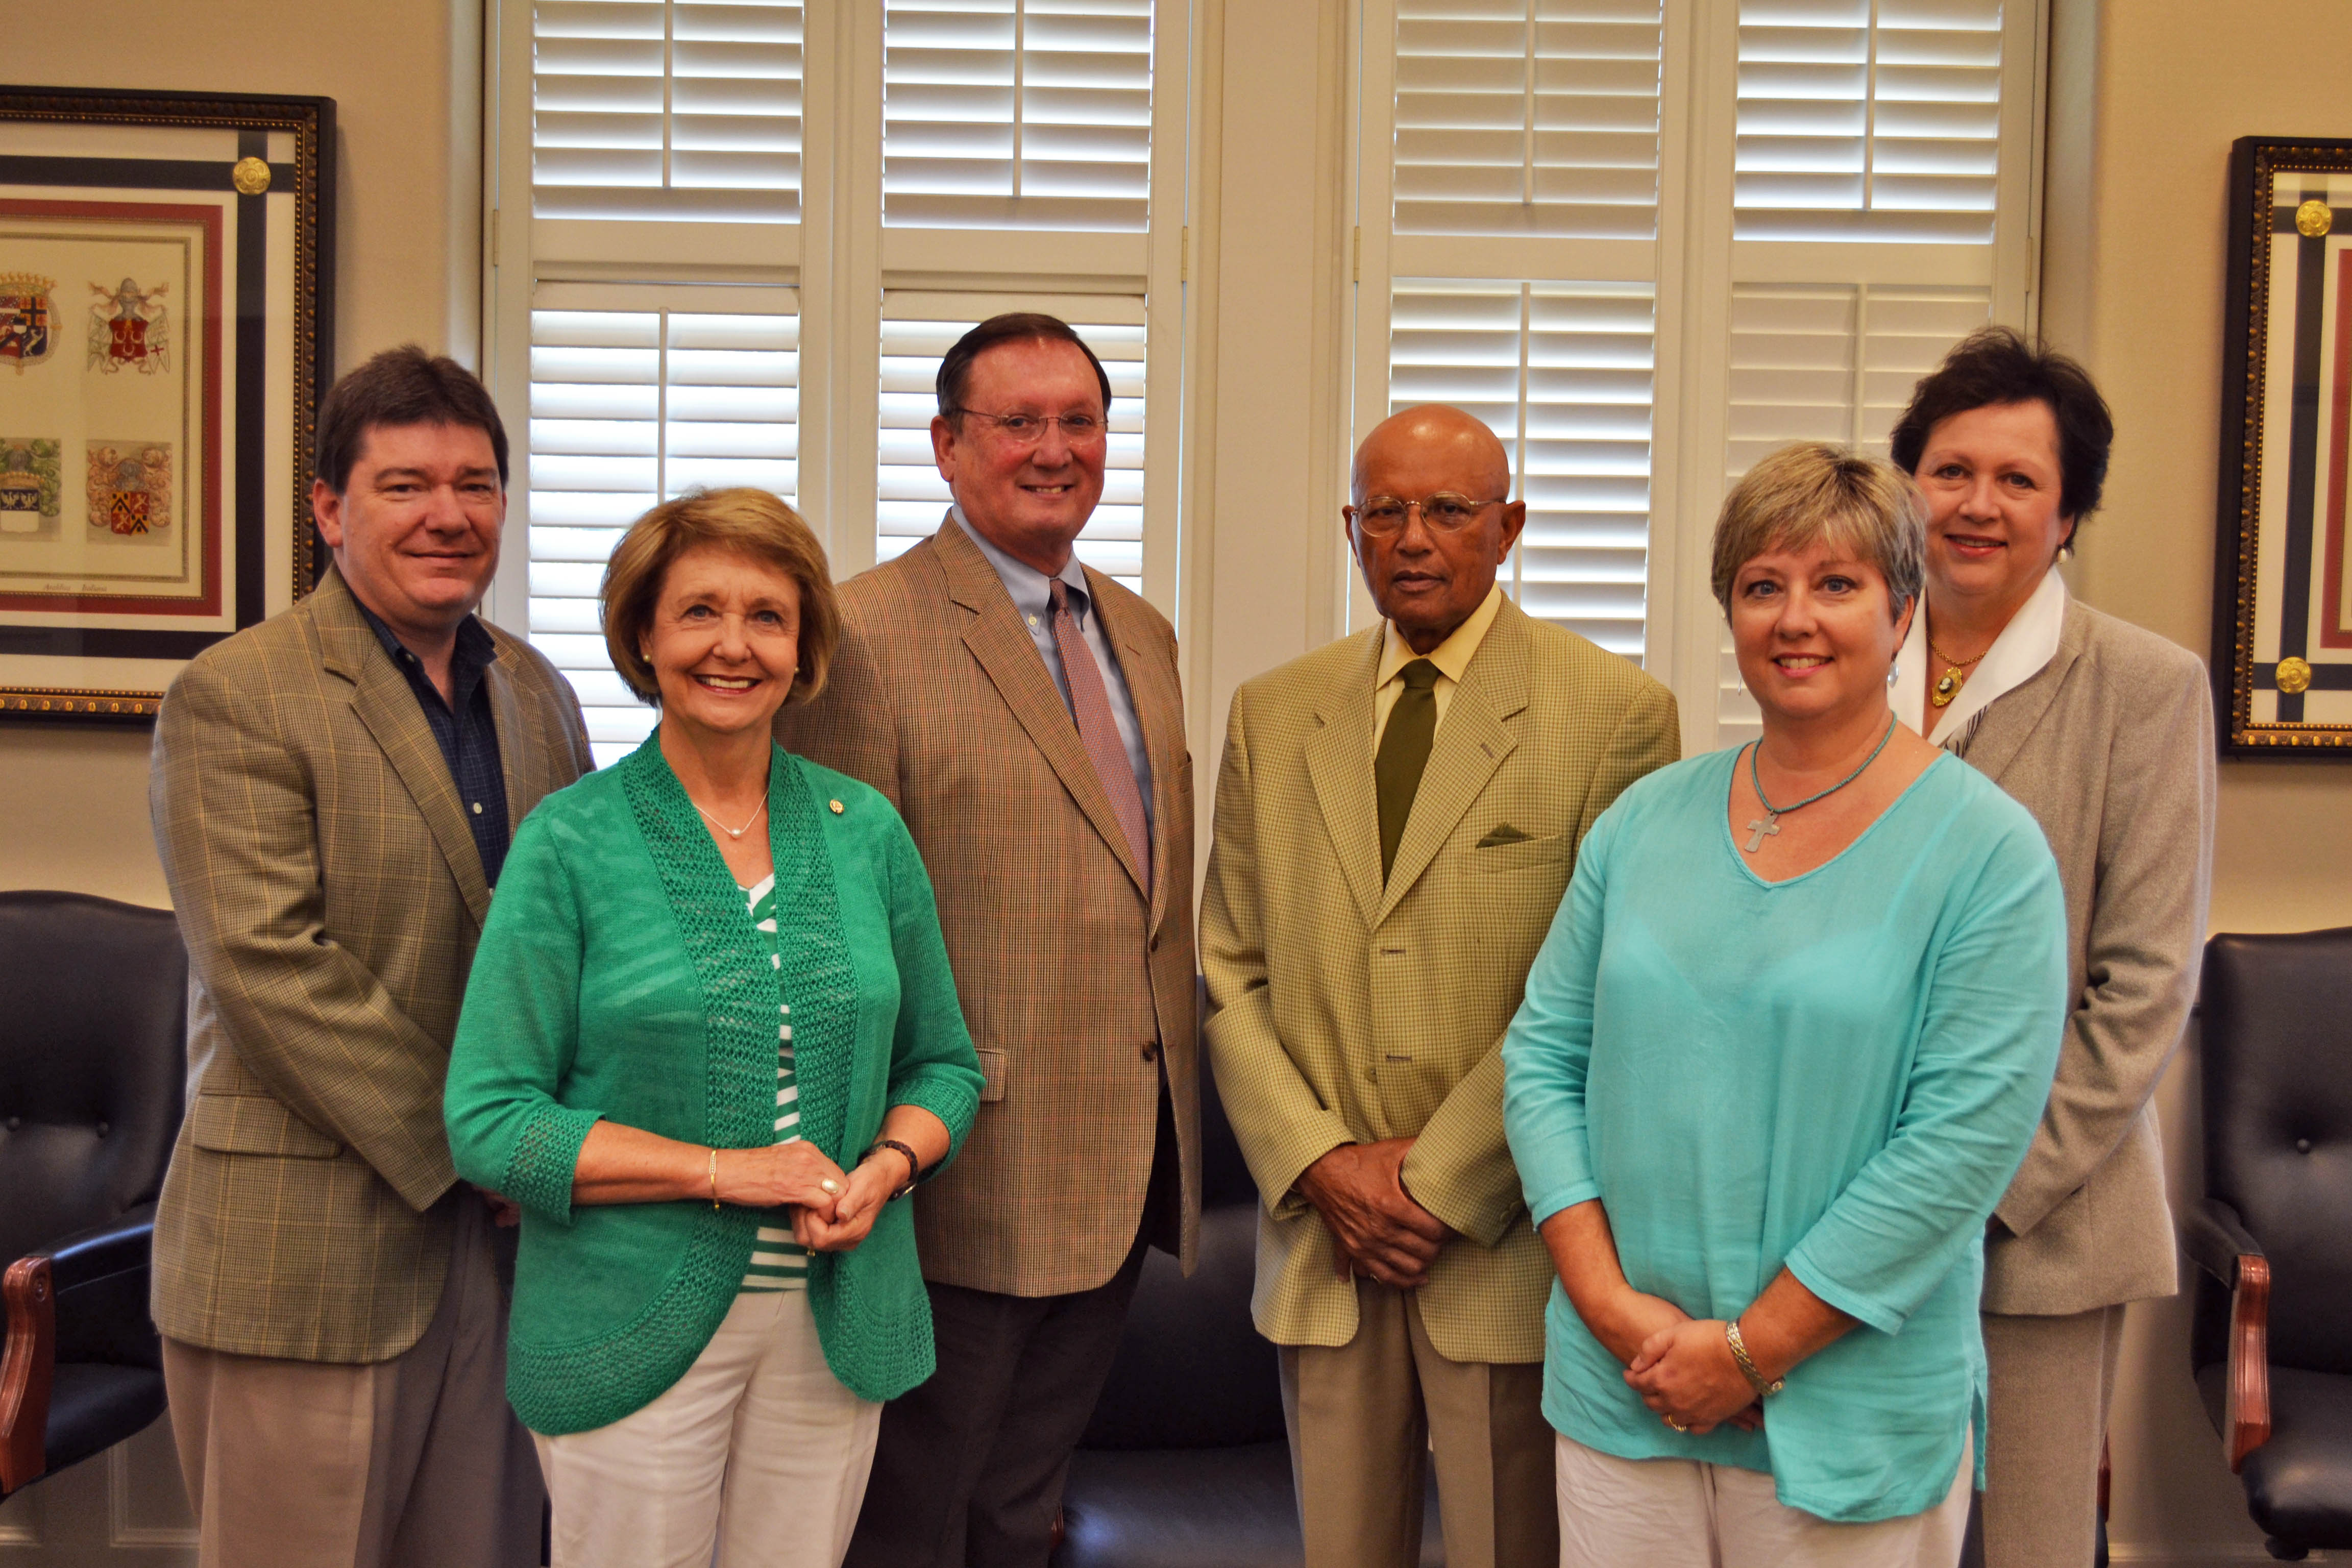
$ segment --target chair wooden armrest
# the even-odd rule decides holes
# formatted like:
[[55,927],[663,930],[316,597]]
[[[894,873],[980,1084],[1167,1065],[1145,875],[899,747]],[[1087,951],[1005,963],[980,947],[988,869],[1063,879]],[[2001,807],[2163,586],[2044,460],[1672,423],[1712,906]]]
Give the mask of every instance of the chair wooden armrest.
[[2182,1247],[2191,1260],[2231,1291],[2222,1444],[2232,1473],[2241,1473],[2246,1458],[2270,1439],[2272,1422],[2267,1358],[2267,1320],[2272,1271],[2261,1247],[2230,1205],[2209,1196],[2184,1213],[2181,1226]]
[[40,1477],[46,1469],[45,1448],[56,1352],[55,1301],[49,1257],[38,1253],[13,1261],[0,1279],[0,1301],[5,1301],[5,1351],[0,1351],[0,1496],[9,1495]]

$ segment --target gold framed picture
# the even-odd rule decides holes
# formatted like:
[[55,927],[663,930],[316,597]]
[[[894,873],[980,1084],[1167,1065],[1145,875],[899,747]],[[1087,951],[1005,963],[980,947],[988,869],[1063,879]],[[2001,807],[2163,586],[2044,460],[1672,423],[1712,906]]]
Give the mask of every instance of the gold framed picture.
[[0,88],[0,719],[150,722],[176,669],[205,647],[283,608],[310,589],[315,571],[308,502],[316,401],[330,379],[333,102],[322,99]]
[[2228,292],[2212,671],[2221,747],[2232,756],[2352,756],[2352,141],[2249,137],[2234,143],[2231,168],[2231,245]]

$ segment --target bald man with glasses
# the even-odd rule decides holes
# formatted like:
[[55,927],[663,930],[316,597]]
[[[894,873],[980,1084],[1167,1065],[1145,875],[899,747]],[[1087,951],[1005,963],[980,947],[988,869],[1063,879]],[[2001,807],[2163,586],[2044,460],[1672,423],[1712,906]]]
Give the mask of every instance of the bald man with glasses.
[[986,1080],[978,1117],[957,1162],[913,1195],[920,1258],[932,1301],[939,1372],[884,1411],[872,1480],[847,1561],[856,1568],[1045,1568],[1066,1466],[1109,1368],[1148,1245],[1192,1263],[1199,1204],[1192,778],[1172,628],[1149,604],[1073,553],[1105,486],[1111,387],[1097,358],[1066,322],[1026,312],[984,321],[950,349],[939,370],[932,449],[955,503],[934,536],[843,586],[844,639],[823,697],[778,716],[782,744],[880,788],[905,817],[931,878],[958,992]]
[[1419,1561],[1424,1459],[1434,1459],[1449,1568],[1549,1568],[1559,1561],[1552,1434],[1540,1411],[1543,1314],[1554,1271],[1528,1218],[1503,1134],[1499,1046],[1591,823],[1629,784],[1679,755],[1675,705],[1668,690],[1628,662],[1518,609],[1496,580],[1526,521],[1502,445],[1482,423],[1454,408],[1423,405],[1384,420],[1358,449],[1343,528],[1382,622],[1244,685],[1234,700],[1218,788],[1201,937],[1212,1011],[1206,1032],[1221,1095],[1262,1194],[1255,1324],[1277,1347],[1308,1568],[1407,1568]]

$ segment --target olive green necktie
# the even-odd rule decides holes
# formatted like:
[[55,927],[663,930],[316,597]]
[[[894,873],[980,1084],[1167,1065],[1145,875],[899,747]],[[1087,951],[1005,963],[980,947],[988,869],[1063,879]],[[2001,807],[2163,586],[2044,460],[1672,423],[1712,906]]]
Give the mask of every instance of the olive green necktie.
[[1417,658],[1406,664],[1400,672],[1404,685],[1390,712],[1375,757],[1375,783],[1384,882],[1392,865],[1432,748],[1437,720],[1434,689],[1440,671],[1428,658]]

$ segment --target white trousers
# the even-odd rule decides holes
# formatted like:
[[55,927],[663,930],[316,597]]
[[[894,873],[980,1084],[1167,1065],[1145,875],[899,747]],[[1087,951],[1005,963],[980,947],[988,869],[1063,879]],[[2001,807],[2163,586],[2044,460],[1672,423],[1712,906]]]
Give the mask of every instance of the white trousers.
[[1629,1461],[1559,1436],[1555,1466],[1559,1511],[1562,1568],[1954,1568],[1959,1558],[1973,1488],[1973,1453],[1966,1443],[1952,1487],[1943,1501],[1918,1514],[1868,1523],[1832,1522],[1779,1503],[1770,1474],[1679,1458]]
[[857,1398],[837,1381],[824,1361],[805,1290],[740,1293],[709,1346],[676,1384],[634,1414],[598,1429],[535,1440],[552,1503],[553,1568],[839,1568],[856,1522],[875,1451],[881,1405]]

